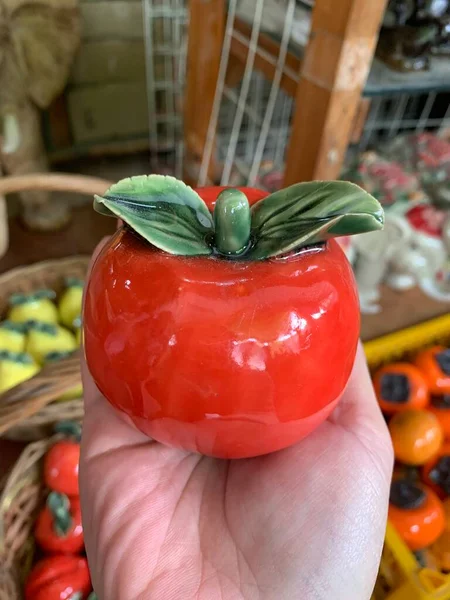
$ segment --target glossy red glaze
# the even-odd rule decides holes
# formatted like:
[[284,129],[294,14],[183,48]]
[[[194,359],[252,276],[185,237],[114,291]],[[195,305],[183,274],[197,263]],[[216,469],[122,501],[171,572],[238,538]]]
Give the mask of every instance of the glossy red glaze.
[[69,600],[76,592],[81,592],[83,600],[87,598],[92,589],[88,565],[85,558],[63,555],[65,556],[53,556],[39,561],[34,567],[29,575],[25,585],[25,600]]
[[[343,392],[353,365],[359,333],[359,312],[356,288],[350,265],[335,240],[323,248],[309,250],[285,260],[237,261],[206,257],[175,257],[155,249],[131,232],[119,230],[97,258],[87,287],[84,310],[85,350],[89,368],[99,388],[113,405],[131,417],[137,427],[158,441],[187,450],[218,457],[234,458],[260,455],[288,446],[303,438],[327,418]],[[211,208],[219,190],[210,188],[200,192]],[[247,195],[254,201],[264,196],[263,192],[255,190]]]
[[78,475],[80,452],[80,445],[76,441],[64,441],[56,442],[49,450],[44,460],[44,480],[46,485],[52,490],[71,496],[79,496]]
[[54,519],[52,514],[48,507],[44,507],[39,514],[36,521],[34,533],[36,541],[43,550],[49,553],[76,554],[82,552],[84,545],[84,540],[82,523],[81,518],[81,510],[79,498],[73,496],[70,500],[70,512],[72,519],[72,525],[68,532],[64,535],[59,535],[55,529]]

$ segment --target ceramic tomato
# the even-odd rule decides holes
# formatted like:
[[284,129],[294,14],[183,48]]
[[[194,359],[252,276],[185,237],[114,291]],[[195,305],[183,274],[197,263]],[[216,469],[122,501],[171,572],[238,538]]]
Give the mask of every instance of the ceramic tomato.
[[38,562],[34,567],[28,577],[25,586],[25,600],[69,600],[72,598],[77,598],[77,600],[86,600],[92,588],[90,578],[89,570],[87,562],[85,558],[65,555],[56,555],[44,559]]
[[410,364],[398,362],[390,364],[383,367],[375,373],[373,381],[374,387],[381,410],[388,415],[394,414],[409,409],[421,409],[426,408],[429,402],[429,392],[427,384],[420,370]]
[[299,184],[268,196],[259,190],[211,188],[195,191],[169,176],[144,176],[121,181],[95,202],[99,211],[121,218],[125,224],[106,245],[95,262],[87,288],[84,310],[84,342],[88,365],[98,386],[112,405],[129,416],[137,427],[159,442],[208,455],[233,458],[264,454],[296,443],[324,421],[336,405],[351,373],[359,336],[359,314],[357,293],[351,267],[333,237],[381,228],[384,214],[376,200],[353,184],[342,182],[316,182]]
[[394,480],[391,485],[388,518],[411,550],[420,550],[435,542],[443,532],[445,528],[445,517],[442,503],[433,491],[426,486],[405,480]]
[[75,496],[69,499],[66,495],[55,492],[51,492],[47,499],[46,506],[42,509],[37,518],[34,531],[35,538],[38,544],[45,552],[52,553],[66,553],[75,554],[81,552],[84,547],[83,529],[81,519],[81,510],[79,498]]
[[395,458],[406,465],[422,465],[438,452],[443,442],[443,432],[438,420],[435,415],[425,410],[409,410],[395,414],[389,423],[389,429],[394,449]]
[[46,486],[52,490],[71,496],[79,496],[78,476],[80,452],[80,446],[78,441],[72,440],[63,440],[55,443],[46,454],[44,461],[44,479]]
[[450,349],[443,346],[434,346],[419,353],[415,358],[415,364],[422,372],[427,382],[432,393],[437,395],[450,394]]

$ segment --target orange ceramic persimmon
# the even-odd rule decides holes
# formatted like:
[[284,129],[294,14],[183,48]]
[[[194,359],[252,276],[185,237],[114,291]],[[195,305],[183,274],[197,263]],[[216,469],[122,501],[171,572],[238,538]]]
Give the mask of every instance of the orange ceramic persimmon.
[[399,362],[387,365],[383,367],[375,373],[373,380],[374,387],[381,410],[388,415],[394,414],[409,409],[422,409],[426,408],[429,402],[429,395],[428,386],[422,374],[418,368],[408,363]]
[[422,480],[428,485],[442,498],[450,496],[450,442],[446,441],[439,449],[424,465],[422,471]]
[[439,345],[424,350],[416,355],[414,362],[417,367],[421,370],[428,384],[431,393],[438,395],[450,394],[450,349]]
[[86,290],[83,321],[86,359],[94,380],[109,402],[145,433],[163,444],[220,458],[241,458],[267,454],[298,442],[322,423],[340,400],[352,370],[359,337],[359,313],[357,292],[351,267],[333,236],[379,229],[383,219],[380,205],[363,190],[346,182],[305,182],[267,196],[262,190],[212,188],[195,191],[174,178],[152,175],[129,178],[114,185],[94,205],[103,214],[121,218],[124,224],[97,256]]
[[445,438],[450,440],[450,393],[445,395],[432,397],[429,406],[427,407],[429,411],[435,414],[439,421],[443,430]]
[[446,522],[446,528],[449,532],[450,530],[450,498],[447,498],[443,500],[443,505],[445,514]]
[[422,465],[438,452],[443,442],[443,434],[442,429],[436,416],[428,411],[424,410],[408,410],[394,415],[389,423],[389,429],[394,449],[394,453],[397,460],[408,465]]
[[414,551],[425,548],[437,540],[445,528],[445,516],[442,503],[434,492],[427,486],[404,480],[396,480],[391,483],[391,488],[388,518],[410,549]]

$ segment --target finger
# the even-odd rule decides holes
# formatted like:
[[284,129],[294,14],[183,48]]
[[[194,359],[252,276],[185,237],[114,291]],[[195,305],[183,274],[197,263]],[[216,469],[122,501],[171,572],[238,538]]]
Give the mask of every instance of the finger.
[[391,440],[388,429],[375,395],[362,344],[359,343],[353,371],[346,389],[337,407],[330,418],[330,421],[346,429],[356,435],[370,453],[383,461],[384,470],[388,472],[392,470],[393,460],[393,452]]
[[374,422],[378,425],[385,424],[374,392],[362,344],[359,343],[352,372],[349,381],[342,397],[336,409],[332,415],[331,420],[344,426],[354,426],[355,422],[363,421],[367,419]]

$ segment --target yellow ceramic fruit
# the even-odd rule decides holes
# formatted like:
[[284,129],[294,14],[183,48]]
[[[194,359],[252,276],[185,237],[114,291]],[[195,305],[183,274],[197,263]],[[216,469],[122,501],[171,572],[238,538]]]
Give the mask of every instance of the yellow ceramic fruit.
[[81,317],[79,317],[74,320],[73,325],[76,341],[78,346],[80,346],[82,341],[82,324]]
[[4,350],[17,353],[23,352],[25,348],[25,336],[26,328],[24,324],[20,323],[16,323],[6,320],[0,323],[0,351]]
[[[70,390],[66,392],[59,398],[55,401],[65,401],[74,399],[82,397],[83,393],[83,389],[81,383]],[[52,352],[45,357],[45,363],[57,361],[70,356],[73,352]]]
[[10,308],[8,314],[8,319],[14,322],[20,323],[24,323],[31,320],[47,323],[58,323],[58,312],[56,307],[52,300],[57,295],[51,290],[41,290],[32,294],[14,294],[10,299]]
[[39,371],[39,366],[29,354],[4,351],[0,351],[0,394],[31,378]]
[[82,307],[83,287],[83,281],[75,278],[70,278],[66,280],[67,287],[61,296],[58,305],[59,315],[59,319],[62,324],[69,328],[74,328],[74,321],[80,316]]
[[38,363],[43,364],[47,355],[53,352],[73,352],[77,347],[75,337],[70,331],[59,325],[32,321],[28,323],[28,331],[25,349]]

